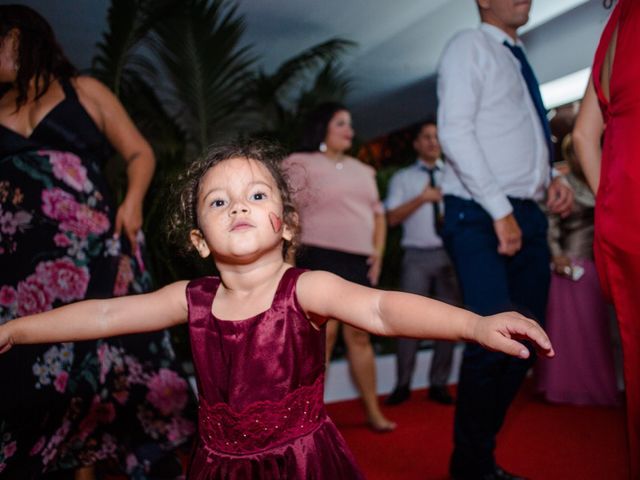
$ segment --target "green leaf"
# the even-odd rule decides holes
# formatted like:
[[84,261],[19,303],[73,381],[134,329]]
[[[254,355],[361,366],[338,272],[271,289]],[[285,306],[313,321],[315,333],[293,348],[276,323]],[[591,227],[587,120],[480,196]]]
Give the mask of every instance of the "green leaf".
[[161,70],[167,76],[169,85],[162,93],[162,97],[167,99],[169,110],[177,119],[192,147],[193,153],[199,154],[211,143],[230,131],[234,124],[244,116],[243,107],[245,103],[245,87],[254,59],[248,48],[239,46],[245,27],[244,19],[236,14],[236,7],[222,0],[187,0],[178,8],[155,25],[152,45],[161,65]]

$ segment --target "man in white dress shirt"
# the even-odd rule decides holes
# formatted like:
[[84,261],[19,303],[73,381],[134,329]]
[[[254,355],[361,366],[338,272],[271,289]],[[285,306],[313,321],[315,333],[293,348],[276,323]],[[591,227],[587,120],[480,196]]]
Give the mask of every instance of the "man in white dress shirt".
[[[443,239],[456,268],[465,306],[482,315],[489,315],[508,310],[516,310],[543,323],[548,294],[550,256],[546,238],[547,220],[537,203],[545,200],[550,211],[566,215],[572,208],[572,191],[560,177],[553,178],[551,166],[553,151],[549,128],[536,79],[517,35],[517,29],[527,22],[531,4],[530,0],[477,0],[482,23],[479,28],[458,33],[448,44],[441,59],[438,82],[439,110],[438,120],[440,141],[447,160],[442,187],[445,197],[445,221]],[[454,426],[454,448],[449,471],[455,480],[521,479],[497,466],[494,455],[496,438],[508,409],[533,361],[533,354],[529,360],[511,359],[478,346],[466,345],[460,376]]]
[[[441,185],[443,165],[435,120],[425,120],[416,130],[413,146],[419,158],[411,165],[396,172],[391,179],[385,204],[388,226],[402,225],[401,245],[404,251],[401,275],[401,289],[407,292],[434,298],[452,304],[459,304],[458,290],[454,269],[439,234],[443,211]],[[447,341],[435,341],[429,373],[429,385],[428,398],[441,404],[453,404],[453,398],[448,390],[448,382],[451,371],[454,343]],[[414,339],[398,338],[397,343],[397,377],[395,389],[385,401],[386,405],[397,405],[409,399],[411,391],[411,381],[414,370],[419,341]]]

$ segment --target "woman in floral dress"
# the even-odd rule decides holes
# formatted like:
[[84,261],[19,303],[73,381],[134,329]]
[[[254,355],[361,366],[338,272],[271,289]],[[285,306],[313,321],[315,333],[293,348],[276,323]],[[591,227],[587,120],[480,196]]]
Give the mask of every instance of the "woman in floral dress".
[[[154,154],[114,95],[99,81],[78,75],[59,48],[48,23],[28,6],[0,6],[0,324],[14,318],[87,298],[101,298],[148,291],[151,281],[143,263],[142,202],[154,171]],[[192,401],[188,384],[177,368],[167,332],[93,342],[81,342],[20,349],[0,358],[0,476],[4,478],[34,479],[51,470],[69,470],[78,479],[94,477],[94,465],[99,463],[125,472],[133,479],[153,478],[157,470],[167,479],[173,470],[179,477],[182,467],[171,452],[194,432]],[[115,149],[127,162],[128,190],[122,203],[116,209],[101,170]]]

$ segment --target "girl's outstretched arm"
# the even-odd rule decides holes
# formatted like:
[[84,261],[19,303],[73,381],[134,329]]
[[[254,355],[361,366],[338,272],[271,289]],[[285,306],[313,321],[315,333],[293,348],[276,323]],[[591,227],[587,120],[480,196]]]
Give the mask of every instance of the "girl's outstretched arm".
[[297,284],[297,294],[300,305],[316,324],[323,318],[335,318],[377,335],[454,340],[468,340],[477,342],[486,348],[525,358],[529,356],[528,350],[517,340],[526,339],[533,341],[537,349],[549,357],[554,355],[549,339],[542,328],[535,322],[515,312],[508,312],[483,318],[469,311],[418,295],[378,290],[357,285],[328,272],[315,271],[302,273]]
[[88,340],[158,330],[186,322],[187,318],[186,281],[177,282],[151,293],[100,300],[88,300],[68,305],[45,312],[13,320],[0,326],[0,353],[4,353],[16,344],[54,343],[59,342]]

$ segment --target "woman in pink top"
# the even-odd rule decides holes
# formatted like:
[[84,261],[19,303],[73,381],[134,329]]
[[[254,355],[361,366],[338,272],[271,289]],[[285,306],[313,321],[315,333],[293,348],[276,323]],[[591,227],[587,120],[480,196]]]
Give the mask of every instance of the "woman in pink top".
[[[302,245],[296,263],[302,267],[330,271],[348,280],[365,285],[376,285],[379,277],[386,236],[385,218],[375,179],[375,169],[344,153],[351,148],[354,134],[349,111],[341,104],[327,103],[318,107],[308,118],[300,151],[291,155],[284,161],[283,168],[287,175],[300,213],[302,230],[300,241]],[[344,324],[342,329],[352,376],[363,400],[369,424],[373,430],[383,432],[394,430],[396,424],[385,417],[380,409],[376,392],[376,378],[374,353],[368,333]],[[329,358],[337,337],[338,323],[331,320],[327,326],[327,358]]]

